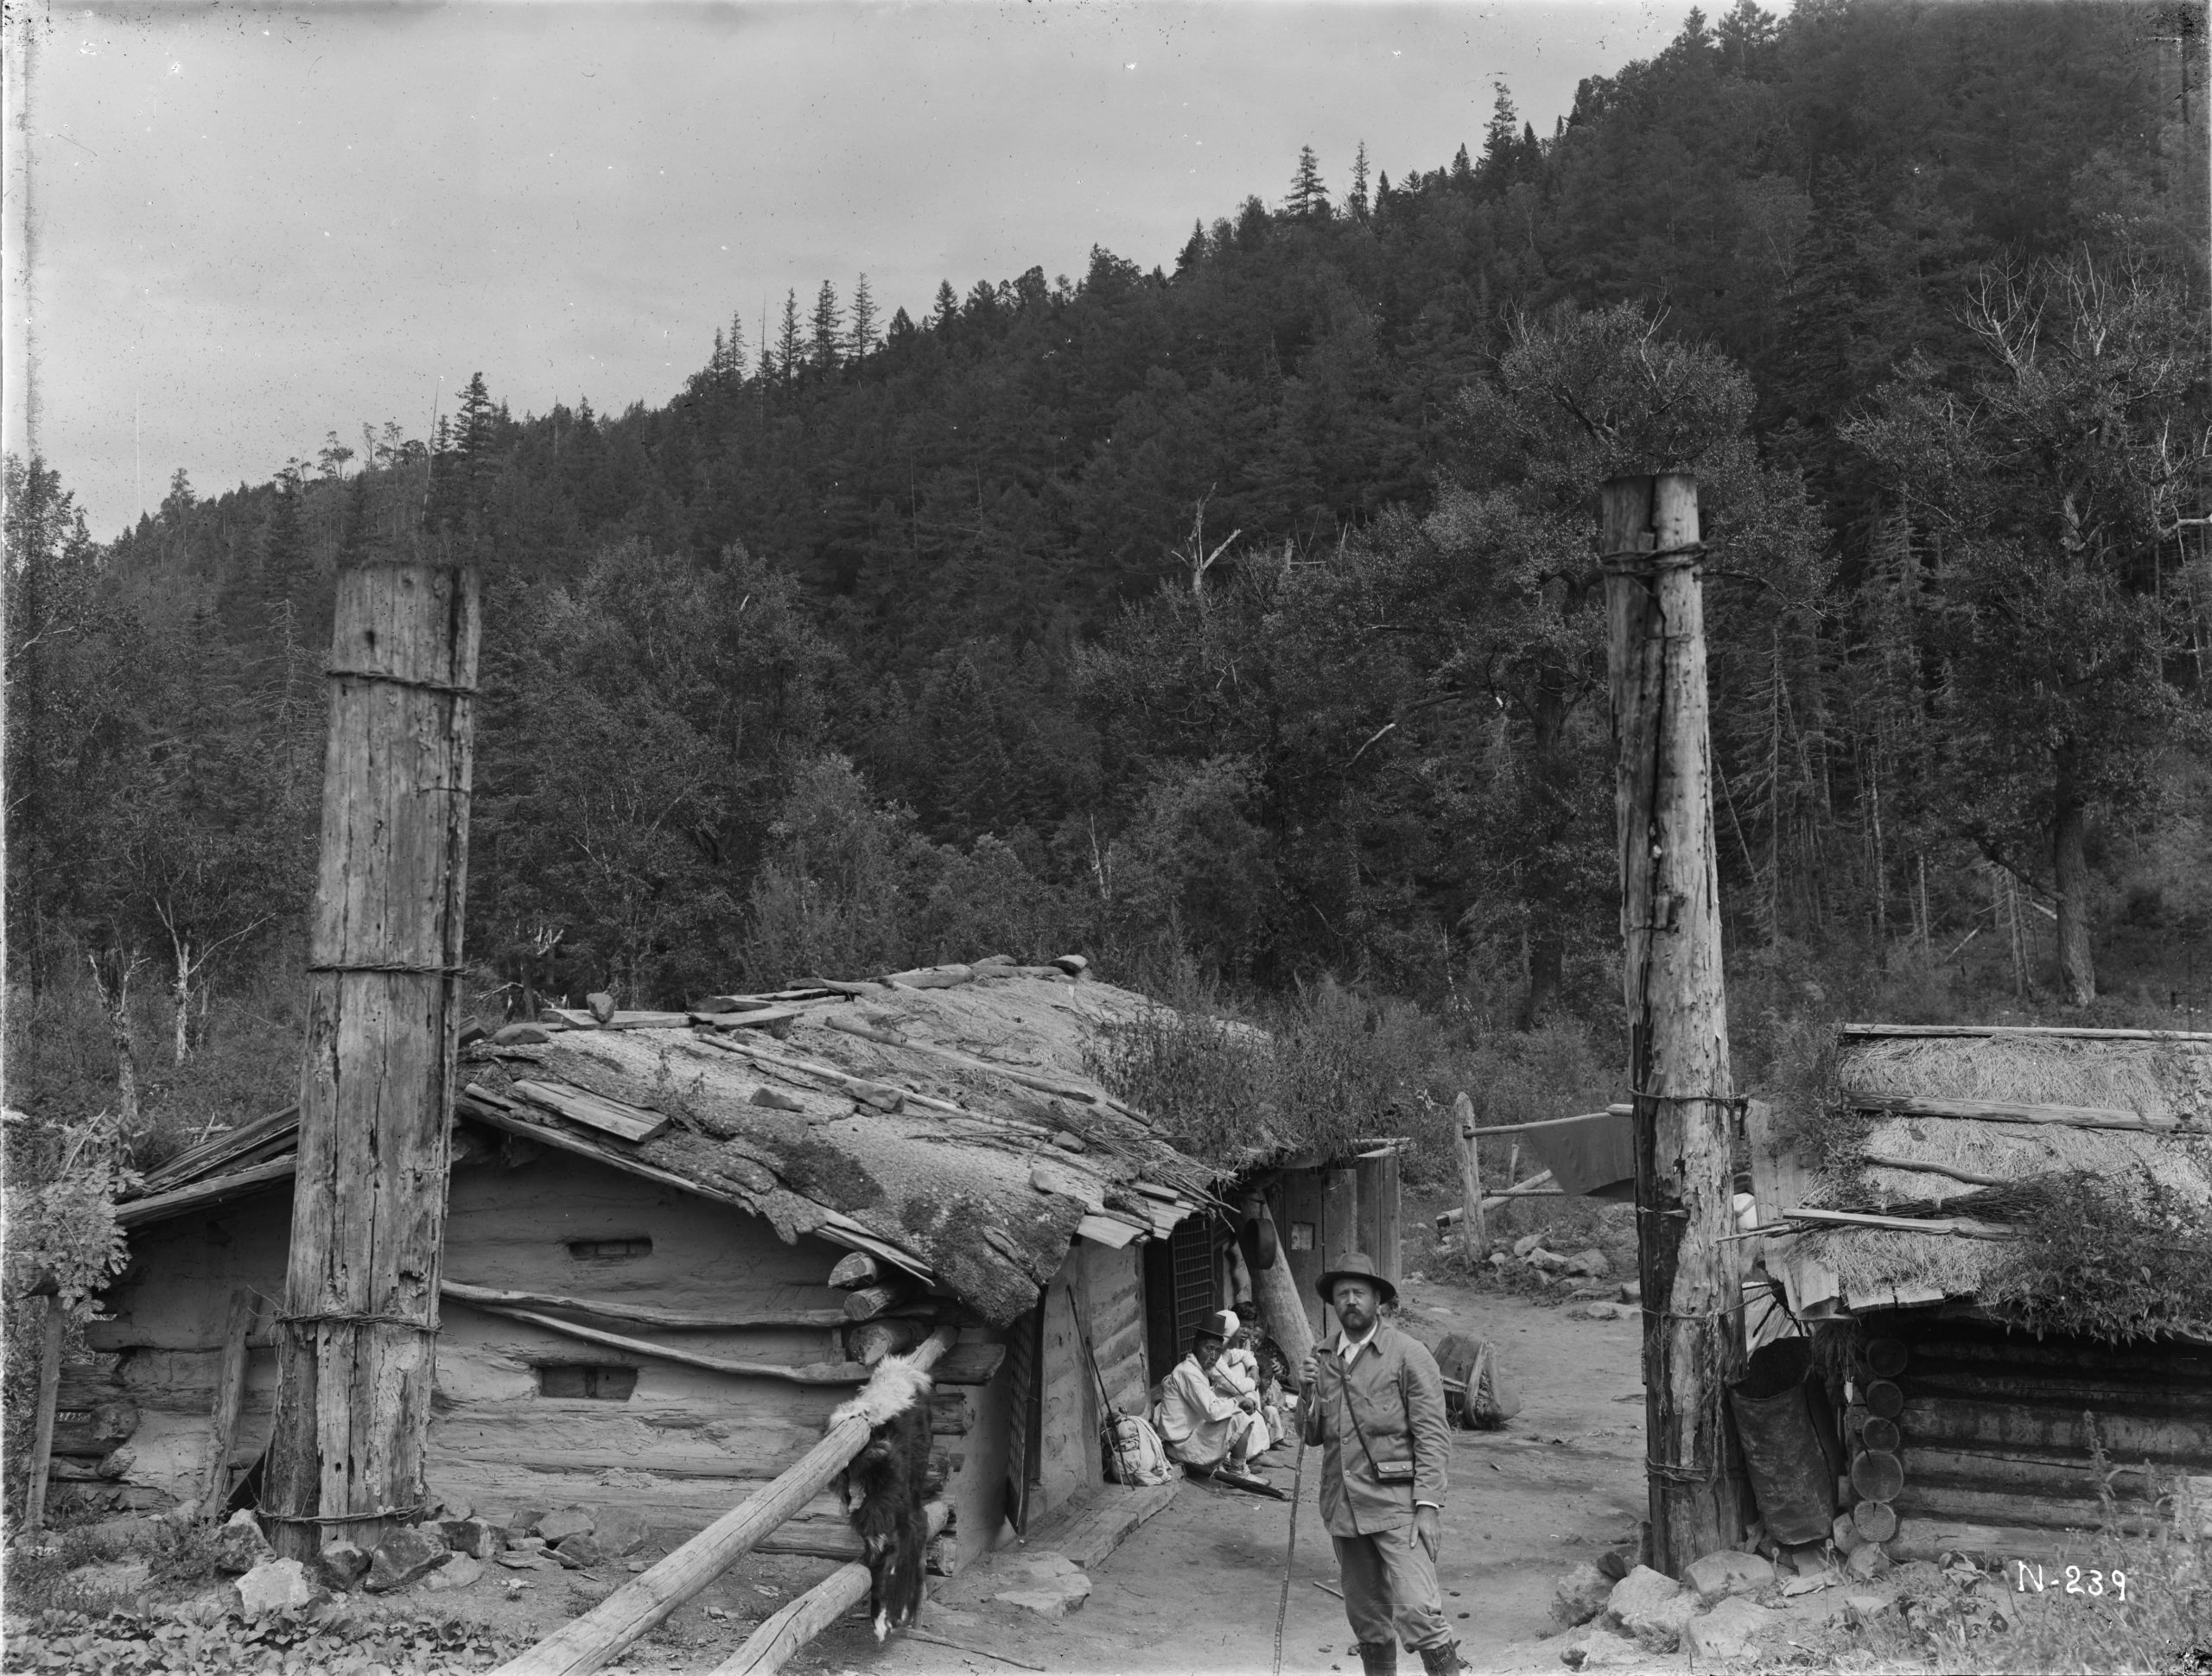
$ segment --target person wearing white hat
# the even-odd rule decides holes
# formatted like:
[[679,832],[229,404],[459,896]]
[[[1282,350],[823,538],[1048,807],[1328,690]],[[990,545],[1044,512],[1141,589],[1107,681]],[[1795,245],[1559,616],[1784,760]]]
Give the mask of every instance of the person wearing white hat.
[[1216,1388],[1211,1377],[1227,1341],[1239,1330],[1237,1317],[1227,1311],[1211,1311],[1193,1331],[1190,1353],[1175,1366],[1164,1382],[1158,1413],[1160,1433],[1170,1457],[1190,1467],[1209,1471],[1223,1467],[1239,1474],[1249,1473],[1251,1457],[1268,1446],[1270,1439],[1256,1394],[1229,1395]]

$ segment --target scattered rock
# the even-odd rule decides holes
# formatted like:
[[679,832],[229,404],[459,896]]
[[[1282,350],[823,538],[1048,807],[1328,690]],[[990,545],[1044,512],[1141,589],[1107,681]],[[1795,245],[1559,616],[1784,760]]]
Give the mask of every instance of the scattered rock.
[[584,1532],[565,1538],[556,1546],[553,1552],[556,1558],[564,1567],[581,1568],[599,1565],[613,1557],[598,1536],[593,1532]]
[[1740,1597],[1725,1597],[1709,1609],[1692,1617],[1682,1632],[1684,1641],[1694,1659],[1701,1662],[1751,1657],[1762,1635],[1781,1616]]
[[538,1522],[548,1515],[545,1510],[533,1508],[526,1508],[510,1512],[499,1521],[512,1547],[518,1540],[534,1535]]
[[125,1443],[112,1450],[99,1462],[95,1470],[98,1478],[105,1481],[118,1481],[128,1477],[137,1463],[137,1453],[134,1447]]
[[555,1546],[569,1537],[590,1532],[594,1529],[595,1521],[593,1514],[582,1507],[570,1506],[541,1516],[535,1523],[533,1532],[549,1544]]
[[1618,1300],[1624,1303],[1641,1303],[1640,1281],[1628,1281],[1621,1284],[1618,1291]]
[[1568,1260],[1562,1254],[1550,1251],[1539,1245],[1524,1254],[1522,1260],[1525,1263],[1550,1273],[1563,1270]]
[[1847,1562],[1846,1568],[1851,1576],[1863,1581],[1870,1581],[1885,1575],[1892,1570],[1892,1563],[1878,1544],[1869,1543],[1853,1552]]
[[1618,1320],[1629,1317],[1634,1311],[1617,1303],[1605,1301],[1589,1303],[1567,1311],[1568,1318],[1588,1321]]
[[499,1565],[512,1570],[540,1570],[550,1568],[554,1563],[547,1558],[542,1548],[535,1550],[516,1550],[505,1552],[496,1556],[496,1561]]
[[342,1540],[326,1544],[317,1554],[316,1567],[318,1580],[335,1592],[348,1592],[359,1584],[369,1569],[372,1556],[353,1542]]
[[1603,1279],[1611,1273],[1611,1263],[1601,1248],[1591,1247],[1576,1254],[1567,1260],[1564,1273]]
[[1063,1556],[1046,1551],[1030,1555],[1010,1569],[1010,1574],[1020,1585],[994,1596],[996,1600],[1027,1609],[1051,1620],[1058,1620],[1084,1604],[1092,1588],[1088,1576]]
[[300,1560],[271,1559],[253,1567],[238,1578],[235,1585],[240,1613],[251,1623],[272,1612],[302,1608],[313,1603],[317,1592]]
[[503,1549],[505,1539],[499,1528],[488,1521],[470,1518],[456,1518],[440,1521],[439,1529],[448,1546],[455,1552],[480,1560],[491,1559]]
[[241,1508],[219,1532],[214,1565],[219,1571],[233,1575],[246,1573],[264,1562],[275,1559],[274,1552],[252,1513]]
[[594,1605],[613,1592],[618,1584],[612,1579],[604,1579],[588,1575],[580,1575],[569,1580],[569,1590],[573,1596]]
[[627,1557],[644,1546],[650,1537],[650,1527],[643,1516],[633,1510],[620,1508],[601,1508],[595,1514],[592,1534],[611,1557]]
[[1773,1565],[1758,1555],[1724,1550],[1704,1556],[1692,1563],[1684,1574],[1683,1582],[1696,1592],[1701,1603],[1708,1607],[1724,1597],[1754,1593],[1774,1584],[1776,1578]]
[[549,1546],[543,1537],[530,1535],[509,1539],[508,1547],[511,1551],[537,1554],[543,1554]]
[[1696,1609],[1696,1597],[1671,1578],[1647,1566],[1638,1565],[1611,1590],[1606,1606],[1607,1617],[1651,1650],[1668,1653],[1675,1647],[1682,1629]]
[[388,1533],[378,1545],[372,1556],[364,1586],[371,1593],[382,1593],[404,1586],[453,1557],[442,1540],[416,1527],[401,1527]]
[[483,1575],[485,1567],[483,1560],[467,1554],[455,1552],[446,1563],[430,1571],[424,1580],[424,1588],[435,1591],[447,1591],[467,1588]]
[[1861,1623],[1878,1616],[1893,1605],[1892,1598],[1885,1595],[1860,1592],[1845,1595],[1841,1602],[1850,1622]]
[[492,1040],[494,1045],[544,1044],[550,1042],[550,1033],[538,1025],[525,1023],[506,1025],[493,1034]]
[[1544,1235],[1542,1231],[1524,1235],[1515,1241],[1512,1247],[1512,1255],[1516,1258],[1525,1258],[1541,1245]]
[[1605,1609],[1613,1584],[1597,1565],[1586,1562],[1574,1566],[1556,1584],[1550,1612],[1555,1622],[1572,1628],[1586,1622]]
[[1562,1661],[1573,1668],[1587,1671],[1616,1668],[1629,1669],[1648,1667],[1651,1655],[1633,1640],[1602,1628],[1594,1628],[1567,1645],[1561,1654]]
[[1493,1251],[1486,1260],[1492,1267],[1502,1268],[1509,1265],[1512,1260],[1504,1251]]

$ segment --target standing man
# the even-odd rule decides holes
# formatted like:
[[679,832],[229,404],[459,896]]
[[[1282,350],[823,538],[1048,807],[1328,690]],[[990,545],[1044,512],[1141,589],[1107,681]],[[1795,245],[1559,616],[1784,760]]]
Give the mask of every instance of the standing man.
[[1191,1351],[1164,1381],[1158,1415],[1160,1433],[1170,1457],[1209,1475],[1223,1466],[1241,1476],[1249,1475],[1252,1457],[1268,1447],[1270,1438],[1255,1393],[1230,1393],[1217,1387],[1212,1377],[1228,1339],[1238,1330],[1238,1318],[1230,1311],[1211,1311],[1193,1332]]
[[1395,1671],[1398,1641],[1421,1655],[1427,1676],[1453,1676],[1465,1669],[1449,1631],[1435,1569],[1452,1445],[1439,1367],[1427,1348],[1381,1319],[1381,1306],[1395,1299],[1395,1289],[1363,1254],[1351,1254],[1317,1282],[1321,1297],[1336,1311],[1339,1328],[1307,1358],[1300,1370],[1300,1414],[1306,1444],[1324,1446],[1319,1504],[1337,1555],[1348,1621],[1357,1638],[1364,1676],[1385,1676]]

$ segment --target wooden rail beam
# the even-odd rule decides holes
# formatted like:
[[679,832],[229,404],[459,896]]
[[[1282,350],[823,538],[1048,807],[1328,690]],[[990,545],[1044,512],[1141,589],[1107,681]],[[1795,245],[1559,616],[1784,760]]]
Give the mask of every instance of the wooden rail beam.
[[[775,1480],[585,1614],[500,1667],[494,1676],[588,1676],[641,1638],[812,1499],[865,1445],[872,1430],[865,1417],[855,1416],[833,1427],[814,1448]],[[913,1364],[932,1368],[951,1346],[957,1330],[940,1327],[912,1355]]]

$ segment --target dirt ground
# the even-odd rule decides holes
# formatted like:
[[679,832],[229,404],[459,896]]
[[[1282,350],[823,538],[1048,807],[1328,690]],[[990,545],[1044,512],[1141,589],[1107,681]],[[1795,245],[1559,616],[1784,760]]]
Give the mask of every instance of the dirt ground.
[[[1637,1319],[1578,1320],[1564,1310],[1445,1285],[1409,1282],[1404,1289],[1405,1325],[1431,1342],[1452,1330],[1494,1338],[1524,1401],[1521,1415],[1499,1432],[1457,1432],[1440,1574],[1469,1663],[1484,1671],[1561,1669],[1555,1651],[1529,1647],[1556,1631],[1548,1615],[1554,1581],[1573,1562],[1634,1540],[1643,1506],[1641,1392]],[[1194,1483],[1092,1573],[1089,1602],[1058,1623],[993,1601],[1020,1549],[1006,1550],[938,1589],[922,1630],[1058,1673],[1243,1673],[1270,1671],[1290,1509],[1287,1504]],[[1358,1670],[1340,1603],[1316,1584],[1336,1580],[1331,1550],[1315,1505],[1319,1453],[1308,1455],[1283,1648],[1285,1672]],[[896,1637],[879,1649],[857,1616],[822,1638],[791,1668],[905,1676],[1013,1670],[1015,1665],[922,1641]],[[1270,1476],[1288,1489],[1291,1451],[1283,1450]]]

